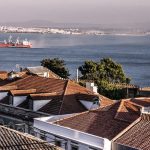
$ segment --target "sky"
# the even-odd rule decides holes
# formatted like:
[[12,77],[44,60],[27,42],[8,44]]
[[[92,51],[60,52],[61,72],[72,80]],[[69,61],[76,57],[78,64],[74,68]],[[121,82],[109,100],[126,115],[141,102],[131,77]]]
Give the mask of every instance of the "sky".
[[150,23],[150,16],[149,18],[150,10],[150,0],[0,0],[0,23],[3,22],[21,22],[33,20],[45,20],[58,23],[78,23],[99,24],[119,24],[146,23]]

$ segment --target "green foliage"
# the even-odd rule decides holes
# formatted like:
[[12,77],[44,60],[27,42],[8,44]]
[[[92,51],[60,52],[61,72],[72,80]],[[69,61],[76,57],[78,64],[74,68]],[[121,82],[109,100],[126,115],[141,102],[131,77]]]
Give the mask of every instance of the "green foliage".
[[99,81],[98,83],[97,81],[98,88],[98,92],[102,94],[102,95],[106,95],[105,96],[110,98],[113,99],[120,99],[125,98],[126,94],[126,91],[122,89],[117,87],[117,86],[109,84],[108,82],[104,81]]
[[81,67],[80,65],[79,69],[82,75],[80,79],[85,80],[91,80],[95,82],[98,86],[98,89],[100,93],[108,97],[115,99],[123,98],[124,96],[124,92],[123,90],[116,87],[115,85],[113,86],[111,85],[110,87],[110,83],[125,83],[129,84],[130,82],[130,78],[127,78],[123,70],[122,66],[114,61],[110,58],[104,58],[97,62],[89,61],[85,61],[85,62]]
[[97,63],[92,61],[85,61],[85,64],[79,67],[79,71],[80,70],[82,75],[84,75],[80,78],[82,79],[86,79],[93,80],[97,77]]
[[68,78],[70,75],[68,69],[64,66],[66,65],[64,61],[65,60],[61,60],[58,58],[55,58],[51,59],[43,59],[41,62],[41,66],[43,66],[47,68],[52,71],[58,75],[63,78]]

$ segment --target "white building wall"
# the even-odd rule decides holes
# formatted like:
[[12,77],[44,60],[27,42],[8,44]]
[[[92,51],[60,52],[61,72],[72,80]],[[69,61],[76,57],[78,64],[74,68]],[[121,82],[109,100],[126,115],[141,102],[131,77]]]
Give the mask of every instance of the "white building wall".
[[15,106],[15,107],[19,105],[26,100],[27,96],[14,96],[13,99],[13,106]]
[[[50,139],[46,141],[52,140],[50,141],[55,141],[56,139],[56,137],[60,137],[64,143],[66,140],[67,144],[68,150],[71,150],[71,145],[72,141],[76,142],[78,144],[79,150],[89,150],[89,147],[92,147],[98,150],[110,150],[111,148],[111,142],[109,140],[96,136],[86,133],[82,132],[72,129],[65,127],[50,123],[41,121],[37,120],[39,119],[34,119],[34,128],[40,130],[47,132],[51,138],[52,139]],[[106,144],[108,145],[105,145]]]
[[52,100],[34,100],[33,103],[33,111],[37,111],[38,110],[51,101]]
[[89,110],[99,108],[99,105],[97,104],[93,104],[93,102],[82,100],[79,101]]
[[67,117],[70,117],[75,115],[78,113],[73,113],[75,114],[71,114],[59,115],[54,115],[46,117],[36,118],[40,121],[47,122],[53,122],[58,120],[63,119]]
[[0,101],[7,96],[8,92],[0,92]]

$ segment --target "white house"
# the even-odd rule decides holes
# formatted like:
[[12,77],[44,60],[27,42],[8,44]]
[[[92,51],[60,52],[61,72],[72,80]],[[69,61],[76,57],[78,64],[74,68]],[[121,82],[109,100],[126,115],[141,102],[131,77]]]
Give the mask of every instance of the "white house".
[[57,120],[62,119],[65,117],[70,117],[75,115],[71,114],[73,115],[65,115],[55,116],[40,118],[35,118],[34,121],[34,130],[36,134],[36,136],[56,145],[66,150],[110,150],[111,148],[111,141],[108,140],[108,139],[100,137],[90,134],[73,129],[53,123],[54,122]]

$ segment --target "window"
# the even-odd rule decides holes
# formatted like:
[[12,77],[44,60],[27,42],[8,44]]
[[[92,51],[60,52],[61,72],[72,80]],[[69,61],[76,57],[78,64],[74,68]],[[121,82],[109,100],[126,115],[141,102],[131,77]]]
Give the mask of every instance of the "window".
[[0,119],[0,125],[4,125],[4,123],[3,119]]
[[9,122],[8,125],[9,128],[14,129],[15,129],[15,124],[14,126],[13,122]]
[[40,135],[40,139],[45,140],[46,140],[46,137],[45,132],[41,132]]
[[71,150],[78,150],[78,146],[76,145],[72,145],[71,143]]
[[56,139],[55,144],[56,146],[61,147],[61,141],[57,141]]
[[73,141],[71,141],[71,150],[78,150],[78,143]]
[[97,150],[97,149],[90,147],[89,146],[89,150]]
[[24,133],[25,132],[24,127],[17,127],[17,131],[23,132]]

